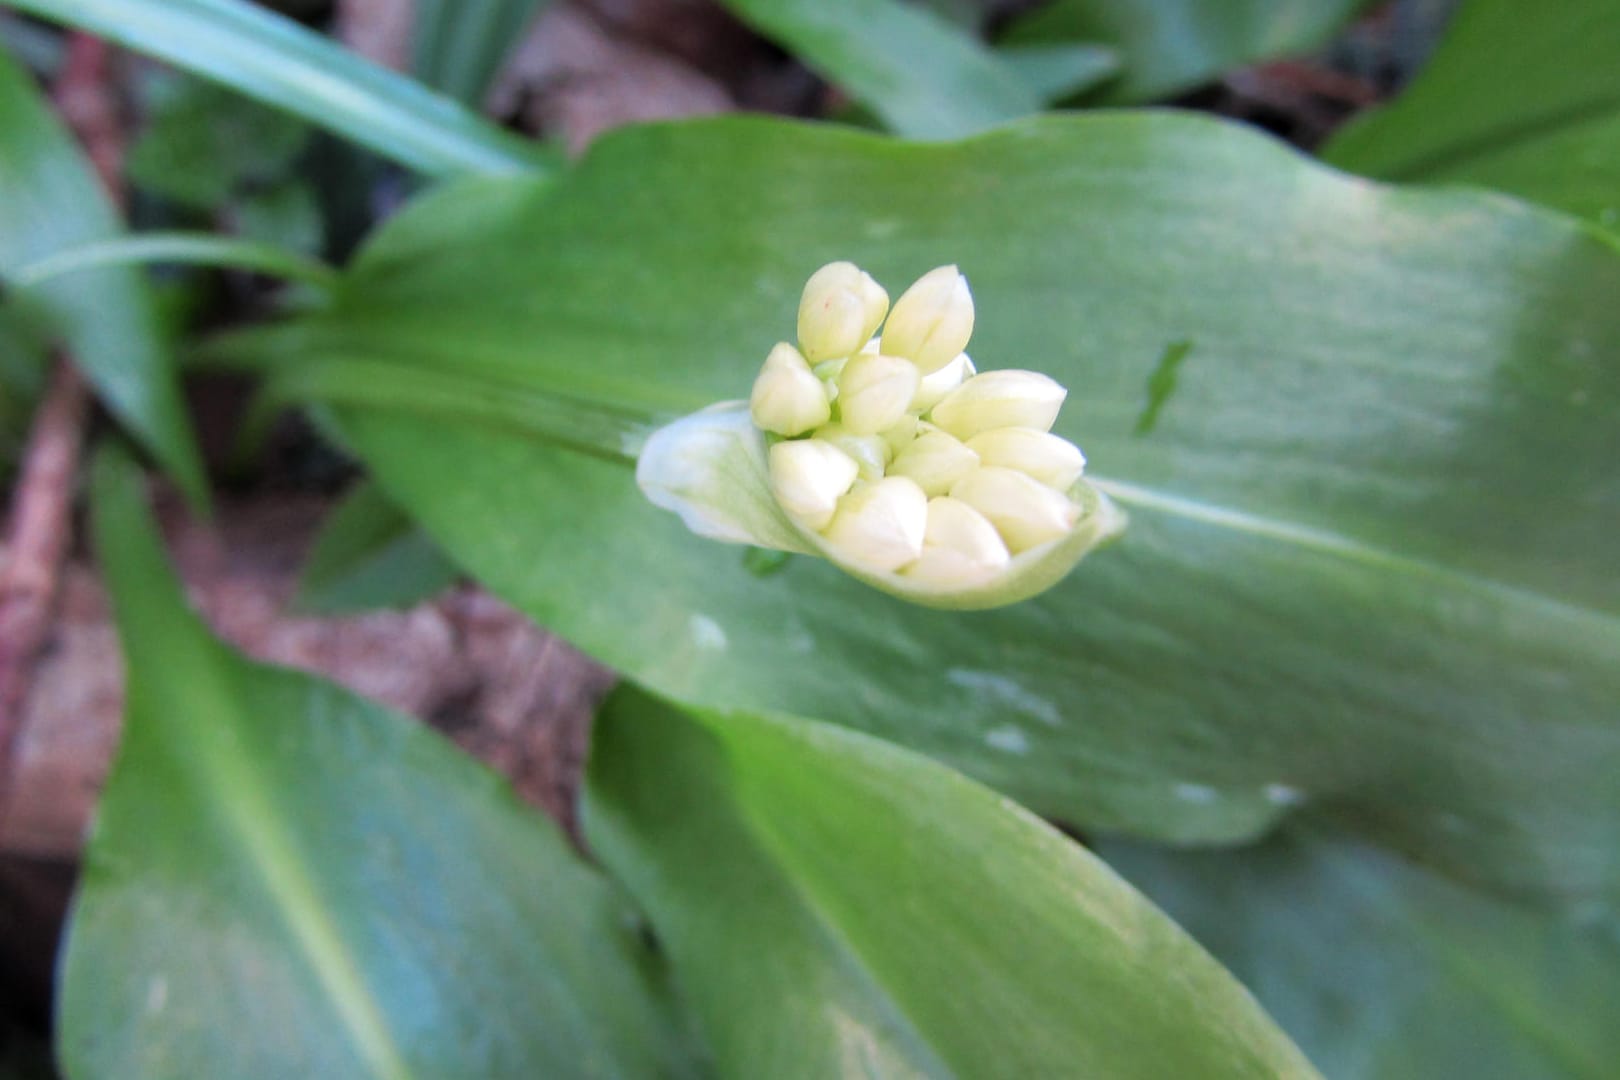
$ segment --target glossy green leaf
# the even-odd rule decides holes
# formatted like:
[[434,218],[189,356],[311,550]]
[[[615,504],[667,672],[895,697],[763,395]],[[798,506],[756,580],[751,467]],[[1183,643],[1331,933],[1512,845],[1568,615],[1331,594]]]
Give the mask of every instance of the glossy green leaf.
[[819,724],[738,716],[691,717],[624,690],[609,703],[594,732],[585,825],[595,851],[641,901],[671,956],[723,1076],[794,1079],[839,1076],[974,1077],[1310,1077],[1315,1072],[1246,993],[1176,927],[1086,851],[1008,801],[924,758],[871,738]]
[[122,455],[104,454],[96,466],[92,493],[97,544],[115,603],[129,673],[126,732],[87,853],[64,960],[59,1054],[66,1073],[80,1077],[523,1077],[561,1075],[636,1078],[689,1074],[690,1051],[669,1015],[660,964],[642,941],[628,903],[574,854],[555,825],[520,803],[504,782],[411,720],[308,676],[248,663],[211,636],[184,604],[144,505],[142,476]]
[[407,607],[436,594],[456,581],[458,570],[422,532],[369,481],[360,483],[329,516],[316,540],[301,573],[296,603],[305,610],[333,613]]
[[1620,228],[1620,41],[1620,7],[1612,0],[1560,0],[1530,14],[1516,0],[1470,0],[1455,16],[1441,45],[1412,86],[1394,103],[1363,116],[1342,130],[1322,152],[1326,160],[1343,168],[1379,178],[1407,181],[1466,183],[1495,188]]
[[[50,321],[53,337],[62,340],[109,408],[174,476],[195,504],[206,502],[206,483],[181,398],[172,352],[161,331],[151,292],[137,270],[110,267],[43,285],[28,301]],[[77,144],[38,93],[29,76],[0,51],[0,284],[24,267],[66,249],[114,237],[121,229],[119,218]]]
[[461,0],[415,0],[412,13],[413,71],[423,82],[472,107],[479,108],[504,59],[517,47],[529,25],[548,0],[487,0],[473,5]]
[[895,133],[922,138],[947,138],[973,133],[1004,121],[1038,111],[1042,103],[1033,85],[970,35],[934,13],[899,0],[723,0],[726,7],[876,113]]
[[430,175],[543,171],[546,159],[535,147],[417,82],[375,65],[290,20],[244,0],[3,0],[4,5],[90,32],[155,57],[344,136],[406,166]]
[[1227,853],[1173,852],[1116,842],[1101,845],[1101,854],[1123,875],[1153,898],[1238,975],[1332,1080],[1426,1080],[1462,1076],[1473,1080],[1557,1080],[1610,1077],[1620,1056],[1620,1030],[1614,1023],[1614,1006],[1620,999],[1620,937],[1612,922],[1581,926],[1480,896],[1362,844],[1327,834],[1305,833],[1275,838],[1259,848]]
[[1160,99],[1195,88],[1228,70],[1271,57],[1313,50],[1328,41],[1369,0],[1124,0],[1052,0],[1013,24],[1003,39],[1008,44],[1087,42],[1113,47],[1123,56],[1123,75],[1099,89],[1094,100],[1105,103],[1128,103]]
[[[1192,842],[1248,839],[1298,809],[1336,818],[1479,881],[1546,898],[1614,897],[1620,880],[1620,584],[1611,555],[1619,528],[1620,256],[1577,223],[1491,196],[1385,190],[1322,168],[1246,128],[1175,114],[1090,114],[1030,122],[956,145],[906,145],[849,131],[740,118],[641,128],[609,136],[571,173],[549,186],[485,181],[444,191],[395,221],[362,258],[333,310],[261,337],[259,359],[279,369],[353,375],[341,427],[386,491],[470,573],[560,635],[668,697],[692,705],[785,712],[848,724],[934,754],[1050,816],[1091,827]],[[1091,480],[1131,514],[1130,533],[1039,599],[990,613],[933,613],[883,596],[818,560],[798,558],[764,579],[749,572],[738,549],[703,540],[642,498],[627,467],[549,447],[547,424],[524,426],[528,402],[582,401],[675,416],[745,392],[771,343],[790,335],[805,276],[834,258],[853,258],[881,280],[906,280],[946,260],[961,263],[977,297],[974,355],[983,367],[1039,367],[1071,389],[1057,430],[1086,450]],[[635,449],[622,430],[575,405],[608,454]],[[457,420],[458,395],[493,405]],[[432,390],[402,401],[397,387],[421,380]],[[1165,356],[1182,354],[1167,387]]]

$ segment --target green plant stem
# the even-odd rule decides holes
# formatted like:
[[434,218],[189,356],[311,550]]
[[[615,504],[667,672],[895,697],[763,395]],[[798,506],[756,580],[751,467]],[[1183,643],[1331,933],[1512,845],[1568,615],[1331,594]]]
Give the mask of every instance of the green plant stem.
[[251,411],[255,421],[244,429],[245,437],[283,408],[298,404],[352,405],[476,423],[511,430],[539,440],[633,468],[648,435],[660,424],[661,418],[630,408],[563,394],[551,393],[464,370],[449,372],[390,362],[345,359],[298,365],[272,371]]

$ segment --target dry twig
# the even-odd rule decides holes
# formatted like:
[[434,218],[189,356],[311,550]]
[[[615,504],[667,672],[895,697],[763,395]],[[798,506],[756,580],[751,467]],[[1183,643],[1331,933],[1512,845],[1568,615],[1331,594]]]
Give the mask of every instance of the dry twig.
[[[36,662],[51,632],[60,573],[69,542],[74,485],[89,406],[88,389],[70,359],[60,358],[46,397],[37,411],[14,492],[7,536],[7,557],[0,571],[0,823],[6,811],[16,748]],[[105,43],[81,34],[73,36],[57,91],[57,104],[68,124],[77,132],[108,191],[118,193],[123,146],[116,103],[107,86],[110,51]]]

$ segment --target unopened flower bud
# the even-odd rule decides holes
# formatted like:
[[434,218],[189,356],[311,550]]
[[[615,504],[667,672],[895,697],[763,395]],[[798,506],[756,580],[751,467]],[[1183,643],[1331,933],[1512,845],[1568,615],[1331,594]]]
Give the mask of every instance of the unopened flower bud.
[[981,467],[960,480],[950,491],[951,497],[962,500],[984,515],[995,527],[1013,554],[1064,536],[1074,524],[1078,515],[1078,507],[1062,494],[1021,472],[1003,467]]
[[844,427],[858,435],[874,434],[894,425],[906,414],[920,379],[917,367],[908,360],[886,355],[858,354],[850,359],[838,376],[840,420]]
[[937,430],[923,434],[897,455],[889,468],[889,474],[905,476],[915,480],[929,497],[945,495],[955,483],[979,466],[979,456],[953,436],[943,431]]
[[1083,472],[1085,459],[1078,447],[1057,435],[1028,428],[1000,428],[984,432],[969,439],[966,446],[977,453],[983,465],[1016,469],[1053,488],[1066,493]]
[[986,580],[1003,570],[1010,560],[1010,553],[990,521],[964,501],[941,495],[929,501],[922,555],[901,571],[907,577],[927,584],[960,588]]
[[915,414],[908,412],[895,424],[879,433],[890,449],[890,459],[902,451],[918,437],[921,427],[921,423]]
[[973,301],[965,278],[955,265],[933,269],[913,284],[895,304],[882,336],[881,349],[885,354],[904,357],[915,362],[923,374],[930,374],[945,366],[963,351],[970,338],[974,323]]
[[920,414],[928,411],[975,373],[976,369],[967,354],[963,353],[938,370],[923,377],[911,406],[911,410]]
[[986,431],[1008,427],[1025,427],[1045,431],[1050,429],[1066,396],[1064,387],[1049,377],[1035,372],[1016,370],[997,370],[973,376],[939,402],[931,411],[930,421],[965,441]]
[[826,423],[830,417],[830,407],[826,390],[810,369],[805,359],[791,344],[779,343],[768,356],[754,384],[749,403],[751,415],[756,426],[763,430],[787,437],[796,436]]
[[812,433],[813,438],[823,440],[837,447],[856,461],[862,479],[873,480],[882,478],[893,453],[886,441],[880,435],[855,435],[839,424],[833,423],[817,429]]
[[832,521],[840,497],[850,490],[857,477],[858,467],[855,460],[831,443],[820,439],[811,439],[777,442],[769,450],[769,468],[772,491],[780,505],[792,516],[807,527],[817,531]]
[[849,356],[859,351],[881,324],[889,306],[888,295],[872,278],[850,262],[834,262],[822,267],[808,281],[802,294],[798,317],[798,337],[805,355],[812,362]]
[[913,481],[903,477],[888,477],[875,482],[859,485],[839,500],[837,511],[823,533],[826,543],[843,559],[870,572],[893,572],[921,555],[927,520],[927,497]]

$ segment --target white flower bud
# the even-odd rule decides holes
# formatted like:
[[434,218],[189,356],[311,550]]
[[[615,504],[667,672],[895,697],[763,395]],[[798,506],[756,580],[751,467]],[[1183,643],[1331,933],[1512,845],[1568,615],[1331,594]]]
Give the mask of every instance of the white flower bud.
[[907,360],[896,357],[863,353],[852,357],[838,376],[840,420],[845,428],[858,435],[874,434],[892,426],[906,415],[920,379],[916,366]]
[[908,358],[915,362],[923,374],[930,374],[942,368],[962,352],[970,338],[974,323],[973,301],[966,280],[955,265],[933,269],[912,285],[895,304],[882,336],[881,347],[883,354]]
[[973,376],[935,405],[929,418],[933,423],[965,441],[986,431],[1009,427],[1025,427],[1045,431],[1050,429],[1066,396],[1065,388],[1049,377],[1035,372],[1016,370],[997,370]]
[[907,577],[929,585],[960,588],[987,580],[1007,567],[1011,555],[993,526],[981,513],[960,500],[941,495],[929,501],[922,555],[901,572]]
[[789,437],[801,434],[827,422],[830,417],[830,407],[826,390],[810,369],[805,359],[791,344],[779,343],[768,356],[754,384],[749,403],[751,415],[756,426],[763,430]]
[[867,274],[850,262],[835,262],[824,266],[809,278],[802,294],[798,317],[798,337],[804,353],[811,362],[849,356],[857,352],[882,323],[889,306],[887,293]]
[[1016,469],[1053,488],[1066,493],[1083,472],[1085,460],[1079,448],[1069,441],[1051,433],[1025,428],[1000,428],[984,432],[968,440],[967,447],[977,453],[983,465]]
[[873,483],[861,484],[840,500],[833,519],[823,532],[827,544],[841,558],[861,568],[875,572],[893,572],[921,555],[927,519],[927,497],[913,481],[902,477],[888,477]]
[[856,461],[859,468],[861,478],[867,480],[881,479],[893,454],[887,442],[880,435],[855,435],[839,424],[833,423],[817,429],[811,434],[813,438],[823,440],[837,447]]
[[890,449],[890,459],[902,451],[918,437],[921,424],[916,415],[908,412],[895,424],[879,433]]
[[944,495],[955,483],[979,466],[978,455],[953,436],[943,431],[933,431],[922,434],[897,455],[889,468],[889,474],[910,477],[931,497]]
[[779,504],[794,518],[813,531],[824,528],[833,518],[840,497],[850,490],[857,477],[858,467],[854,459],[826,440],[812,439],[777,442],[769,450],[769,469],[772,491]]
[[837,375],[841,372],[847,361],[847,357],[819,362],[812,366],[812,372],[816,377],[824,382],[836,380]]
[[981,467],[960,480],[950,491],[951,497],[962,500],[984,515],[995,527],[1011,551],[1015,554],[1065,535],[1078,518],[1078,507],[1065,496],[1021,472],[1003,467]]
[[920,414],[928,411],[977,371],[967,353],[962,353],[938,370],[922,378],[918,391],[911,404],[911,410]]

